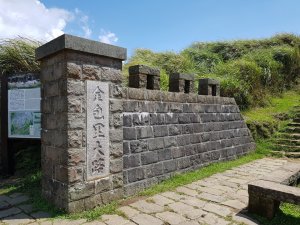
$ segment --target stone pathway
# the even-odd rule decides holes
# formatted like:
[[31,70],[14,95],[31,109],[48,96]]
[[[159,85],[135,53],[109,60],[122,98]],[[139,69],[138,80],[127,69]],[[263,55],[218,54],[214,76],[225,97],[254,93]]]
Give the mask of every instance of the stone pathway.
[[[174,191],[166,192],[158,194],[143,200],[139,200],[126,206],[118,208],[126,216],[112,215],[106,215],[102,216],[101,220],[89,222],[83,219],[74,221],[64,220],[52,220],[47,212],[32,212],[32,206],[26,203],[28,197],[22,194],[16,193],[10,196],[0,195],[0,224],[22,224],[63,225],[68,224],[77,225],[81,224],[92,225],[168,225],[196,225],[203,224],[214,225],[257,224],[243,216],[240,212],[247,206],[248,200],[247,184],[252,181],[259,179],[271,173],[281,174],[287,171],[283,168],[288,164],[288,160],[264,158],[214,175],[205,179],[194,182],[190,184],[179,187]],[[300,161],[293,161],[299,164],[300,171]]]

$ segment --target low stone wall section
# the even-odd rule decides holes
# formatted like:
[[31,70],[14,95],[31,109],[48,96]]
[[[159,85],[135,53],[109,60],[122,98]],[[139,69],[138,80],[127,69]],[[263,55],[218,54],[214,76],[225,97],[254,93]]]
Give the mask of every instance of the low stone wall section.
[[181,93],[175,93],[133,88],[124,89],[123,108],[123,173],[124,191],[125,195],[131,195],[143,189],[168,178],[178,172],[183,172],[196,169],[213,162],[229,160],[245,154],[255,148],[255,145],[247,127],[233,98],[220,97],[216,96],[205,96],[192,93],[187,94]]

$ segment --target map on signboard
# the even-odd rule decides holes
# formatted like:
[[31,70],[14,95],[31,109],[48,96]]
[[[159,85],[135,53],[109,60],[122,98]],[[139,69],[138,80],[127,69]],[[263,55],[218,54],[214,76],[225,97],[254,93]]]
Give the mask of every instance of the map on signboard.
[[23,74],[21,75],[16,75],[8,77],[8,136],[12,138],[40,138],[41,128],[41,122],[40,103],[41,99],[40,88],[40,80],[36,74]]

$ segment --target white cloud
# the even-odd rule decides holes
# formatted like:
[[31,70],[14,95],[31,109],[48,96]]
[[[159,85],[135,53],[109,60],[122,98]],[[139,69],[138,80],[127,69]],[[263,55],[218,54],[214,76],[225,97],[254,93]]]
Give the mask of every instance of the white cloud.
[[19,36],[23,36],[32,38],[43,41],[48,41],[64,33],[63,31],[66,26],[68,22],[72,20],[72,13],[66,10],[57,8],[47,8],[38,0],[0,0],[0,38],[13,38]]
[[89,26],[89,17],[82,12],[82,11],[77,8],[75,10],[76,17],[79,17],[79,21],[78,23],[81,28],[82,29],[84,33],[84,37],[86,38],[90,38],[92,34],[92,31]]
[[109,32],[111,31],[106,31],[102,29],[101,32],[100,37],[99,35],[99,40],[104,43],[111,44],[113,44],[117,42],[118,40],[118,38],[115,33]]
[[[0,38],[14,38],[20,36],[31,38],[44,42],[55,38],[63,34],[65,29],[74,34],[87,38],[91,38],[93,32],[89,25],[89,17],[80,10],[81,9],[76,8],[72,11],[59,8],[48,8],[39,0],[0,0]],[[118,38],[115,33],[101,29],[101,32],[98,38],[102,42],[112,44],[118,41]]]

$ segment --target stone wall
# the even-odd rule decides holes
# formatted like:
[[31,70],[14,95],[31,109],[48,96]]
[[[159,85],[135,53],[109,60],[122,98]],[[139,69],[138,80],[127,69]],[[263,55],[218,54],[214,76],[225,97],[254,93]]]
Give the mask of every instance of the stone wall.
[[209,163],[232,159],[245,154],[254,149],[255,145],[247,127],[233,98],[197,95],[193,93],[188,94],[180,93],[171,93],[152,90],[128,88],[125,92],[125,96],[123,106],[123,114],[124,154],[123,158],[124,168],[124,187],[125,195],[131,195],[146,187],[148,187],[172,176],[175,172],[183,172],[196,169]]
[[[159,92],[159,70],[139,65],[129,68],[129,85],[137,88],[122,88],[122,60],[126,60],[126,49],[68,35],[63,35],[37,49],[36,58],[41,61],[42,119],[42,192],[44,197],[58,207],[70,212],[76,212],[89,209],[135,193],[176,173],[192,170],[212,162],[231,159],[248,152],[254,148],[253,140],[240,114],[234,99],[219,97],[219,83],[209,79],[201,79],[202,87],[208,84],[203,93],[216,96],[203,96],[193,93],[195,78],[190,74],[178,74],[170,76],[172,87],[169,92]],[[202,93],[201,87],[197,93]]]

